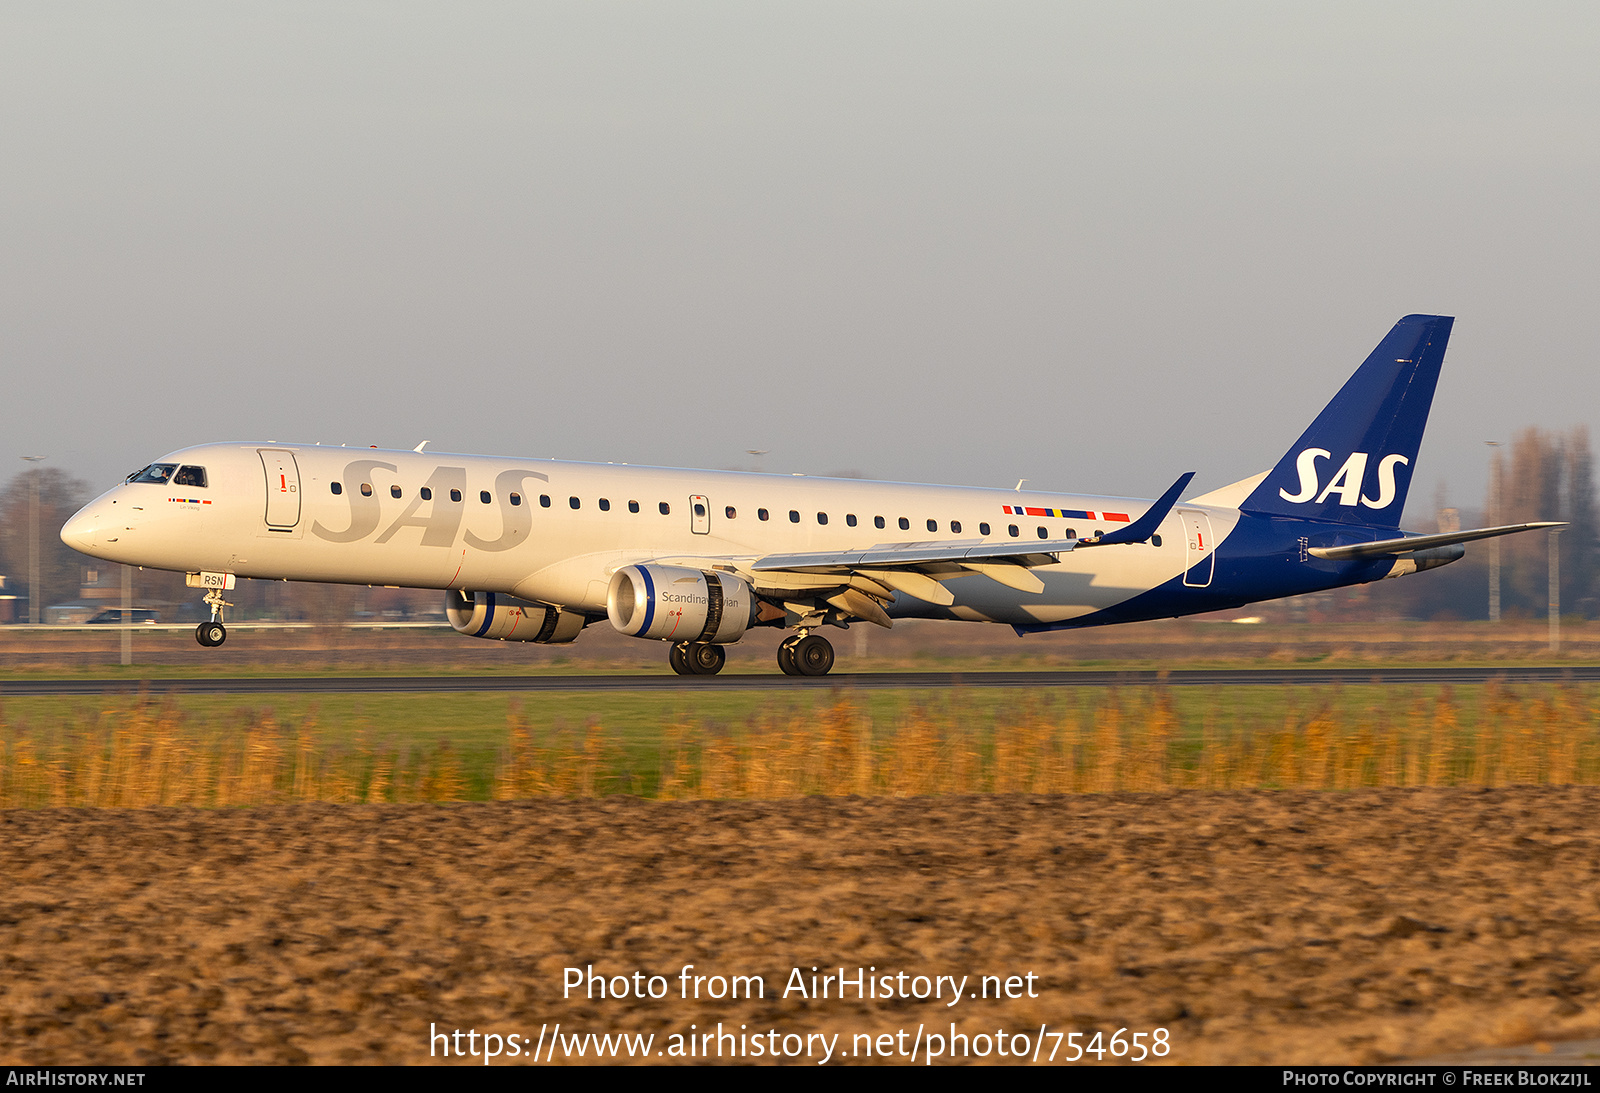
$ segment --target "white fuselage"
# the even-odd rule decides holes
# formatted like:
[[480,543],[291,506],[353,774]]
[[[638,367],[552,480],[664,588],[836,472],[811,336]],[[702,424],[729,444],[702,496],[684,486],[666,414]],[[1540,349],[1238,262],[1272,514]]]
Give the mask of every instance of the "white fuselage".
[[[618,567],[638,563],[722,564],[737,571],[763,556],[909,543],[989,543],[1026,550],[1030,541],[1087,537],[1124,526],[1147,509],[1149,501],[1004,490],[307,445],[225,443],[184,448],[157,463],[204,470],[204,487],[147,481],[119,485],[84,508],[63,531],[63,539],[84,553],[132,565],[260,578],[498,592],[595,616],[605,614],[608,583]],[[1156,542],[1062,553],[1058,562],[1031,570],[1045,584],[1042,593],[1021,592],[975,572],[945,580],[954,604],[939,606],[900,594],[888,614],[1027,624],[1059,622],[1100,611],[1185,574],[1191,584],[1210,571],[1202,563],[1235,526],[1238,510],[1181,504],[1165,518]]]

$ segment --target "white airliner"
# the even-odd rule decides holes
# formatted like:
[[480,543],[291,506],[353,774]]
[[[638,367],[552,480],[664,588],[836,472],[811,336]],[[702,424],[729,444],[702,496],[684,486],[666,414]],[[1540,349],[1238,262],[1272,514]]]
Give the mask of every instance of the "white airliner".
[[759,625],[793,629],[777,656],[786,674],[824,675],[835,658],[821,627],[919,617],[1009,624],[1020,634],[1192,614],[1417,572],[1461,558],[1466,541],[1561,524],[1545,522],[1418,536],[1397,529],[1453,319],[1410,315],[1398,323],[1272,471],[1181,502],[1192,471],[1155,500],[710,471],[273,443],[218,443],[175,450],[84,507],[60,532],[66,544],[100,559],[188,573],[213,613],[196,631],[202,646],[223,643],[225,594],[239,577],[444,589],[450,624],[463,635],[562,644],[603,618],[625,635],[670,643],[670,665],[681,674],[714,674],[724,666],[724,647]]

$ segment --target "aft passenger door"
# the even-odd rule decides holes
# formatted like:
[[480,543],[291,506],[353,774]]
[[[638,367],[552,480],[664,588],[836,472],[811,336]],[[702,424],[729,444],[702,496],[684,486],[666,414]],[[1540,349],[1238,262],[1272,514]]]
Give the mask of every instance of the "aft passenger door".
[[298,468],[292,452],[284,449],[258,449],[265,476],[266,492],[266,505],[265,520],[270,530],[289,531],[298,525],[301,509]]
[[692,495],[690,499],[691,529],[694,534],[709,534],[710,528],[710,507],[707,497],[703,495]]
[[1214,570],[1214,546],[1211,524],[1207,514],[1192,510],[1179,510],[1186,536],[1186,569],[1183,582],[1188,587],[1207,587],[1211,584]]

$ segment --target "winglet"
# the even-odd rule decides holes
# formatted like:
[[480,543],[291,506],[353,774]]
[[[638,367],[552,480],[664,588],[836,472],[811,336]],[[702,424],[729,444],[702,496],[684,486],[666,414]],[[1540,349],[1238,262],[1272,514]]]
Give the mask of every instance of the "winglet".
[[1093,539],[1082,541],[1082,546],[1140,543],[1148,541],[1173,508],[1182,492],[1196,474],[1191,471],[1183,475],[1133,523]]

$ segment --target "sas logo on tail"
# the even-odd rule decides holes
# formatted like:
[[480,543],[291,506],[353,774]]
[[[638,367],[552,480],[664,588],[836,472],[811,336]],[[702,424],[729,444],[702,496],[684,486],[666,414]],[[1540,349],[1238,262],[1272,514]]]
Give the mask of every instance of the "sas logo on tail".
[[1295,462],[1299,477],[1299,492],[1291,495],[1287,490],[1279,489],[1280,498],[1291,503],[1323,503],[1336,494],[1340,505],[1353,507],[1359,504],[1374,509],[1387,508],[1396,498],[1395,468],[1397,464],[1409,465],[1409,459],[1401,455],[1387,455],[1382,458],[1377,468],[1378,496],[1374,499],[1361,493],[1369,457],[1368,453],[1354,451],[1320,493],[1316,460],[1331,458],[1331,452],[1318,448],[1309,448],[1300,452]]

